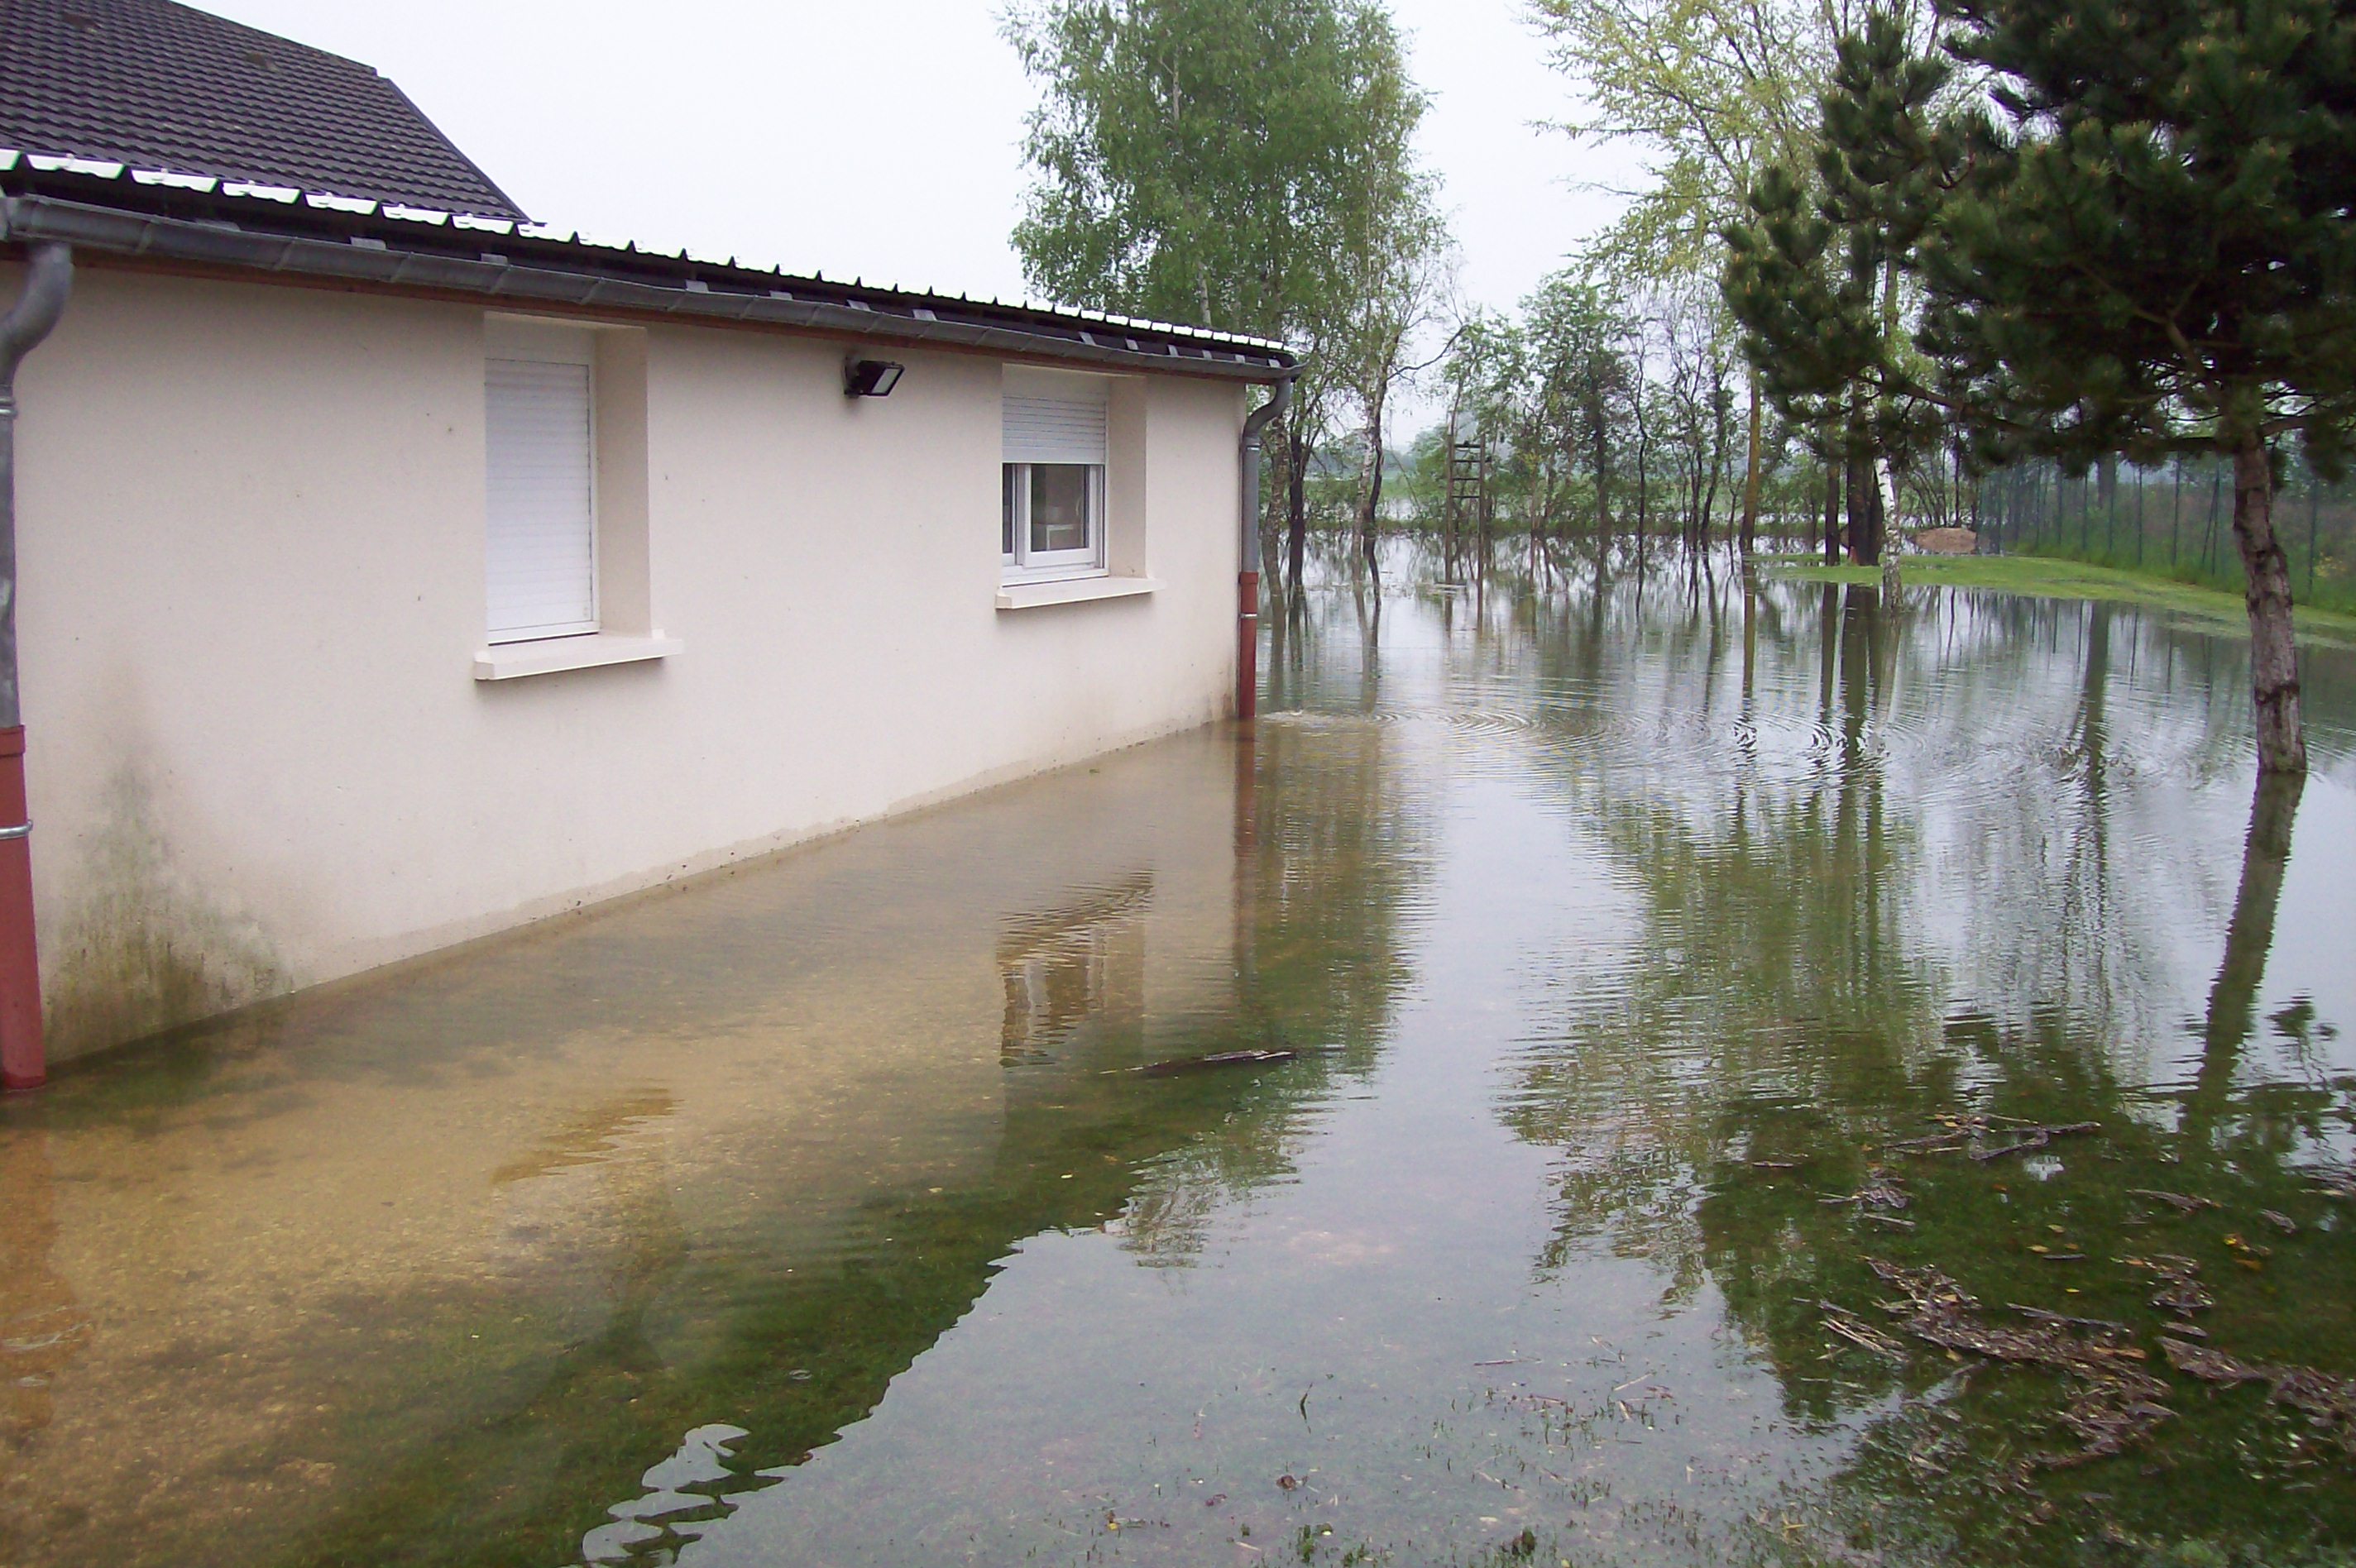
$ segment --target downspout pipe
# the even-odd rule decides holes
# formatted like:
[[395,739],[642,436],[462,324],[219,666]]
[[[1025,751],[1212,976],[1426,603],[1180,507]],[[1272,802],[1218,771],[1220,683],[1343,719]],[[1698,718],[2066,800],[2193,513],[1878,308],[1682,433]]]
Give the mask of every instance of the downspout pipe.
[[1241,498],[1239,527],[1238,618],[1236,711],[1238,721],[1249,722],[1256,718],[1258,699],[1257,649],[1258,626],[1260,545],[1259,540],[1260,489],[1263,432],[1289,405],[1293,382],[1290,377],[1273,382],[1271,398],[1245,420],[1240,439]]
[[25,764],[26,741],[20,698],[16,624],[17,577],[15,499],[16,373],[26,357],[48,336],[60,317],[70,295],[73,267],[70,248],[62,242],[44,241],[29,245],[24,293],[0,321],[0,1091],[14,1093],[37,1089],[47,1082],[29,841],[31,829]]

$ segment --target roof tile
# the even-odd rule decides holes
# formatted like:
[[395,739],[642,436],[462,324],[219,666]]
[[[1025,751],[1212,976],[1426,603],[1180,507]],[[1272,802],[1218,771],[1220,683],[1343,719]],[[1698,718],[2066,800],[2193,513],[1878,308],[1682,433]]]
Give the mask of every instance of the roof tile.
[[0,0],[0,146],[271,187],[510,219],[525,215],[391,83],[365,65],[165,0]]

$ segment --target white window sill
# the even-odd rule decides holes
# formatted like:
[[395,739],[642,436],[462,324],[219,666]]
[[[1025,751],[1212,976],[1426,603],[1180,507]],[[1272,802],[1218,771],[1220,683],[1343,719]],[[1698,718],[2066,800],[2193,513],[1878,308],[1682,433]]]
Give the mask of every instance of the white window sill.
[[1058,581],[1003,583],[995,599],[1000,611],[1011,611],[1147,595],[1154,592],[1162,586],[1158,580],[1144,577],[1100,576]]
[[479,681],[500,681],[558,672],[660,659],[682,652],[682,642],[658,634],[648,635],[591,634],[493,645],[477,654],[474,663],[474,677]]

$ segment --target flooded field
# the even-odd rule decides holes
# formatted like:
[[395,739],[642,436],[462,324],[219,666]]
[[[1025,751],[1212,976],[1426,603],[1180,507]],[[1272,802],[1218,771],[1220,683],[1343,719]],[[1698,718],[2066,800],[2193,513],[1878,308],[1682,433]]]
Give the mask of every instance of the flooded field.
[[2308,650],[2314,777],[2253,800],[2245,668],[2235,639],[2125,608],[1970,594],[1654,579],[1528,597],[1419,588],[1375,607],[1333,592],[1264,650],[1268,709],[1256,730],[1182,736],[557,926],[318,993],[77,1073],[0,1115],[0,1563],[123,1565],[1228,1563],[2296,1563],[2356,1549],[2356,679],[2349,650]]

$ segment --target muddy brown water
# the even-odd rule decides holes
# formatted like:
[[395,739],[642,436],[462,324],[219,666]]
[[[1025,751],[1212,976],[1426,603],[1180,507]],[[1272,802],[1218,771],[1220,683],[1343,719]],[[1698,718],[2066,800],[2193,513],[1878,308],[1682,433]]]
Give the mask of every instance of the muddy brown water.
[[[1270,635],[1264,720],[1165,741],[570,923],[301,997],[80,1071],[0,1116],[0,1562],[84,1564],[1708,1563],[2296,1562],[2356,1544],[2356,1432],[2263,1381],[2215,1385],[2171,1367],[2161,1331],[2331,1389],[2356,1363],[2356,656],[2308,651],[2316,773],[2295,798],[2254,797],[2243,656],[2231,637],[2126,608],[1933,591],[1904,594],[1719,577],[1515,592],[1412,589],[1371,608],[1334,592]],[[2119,1453],[2084,1457],[2101,1388],[2063,1366],[1988,1359],[1912,1336],[1890,1283],[1931,1268],[2012,1330],[2033,1310],[2120,1325],[2110,1342],[2161,1390]],[[1254,1051],[1277,1054],[1191,1072],[1132,1069]],[[2211,1300],[2188,1313],[2152,1301],[2188,1279]]]

